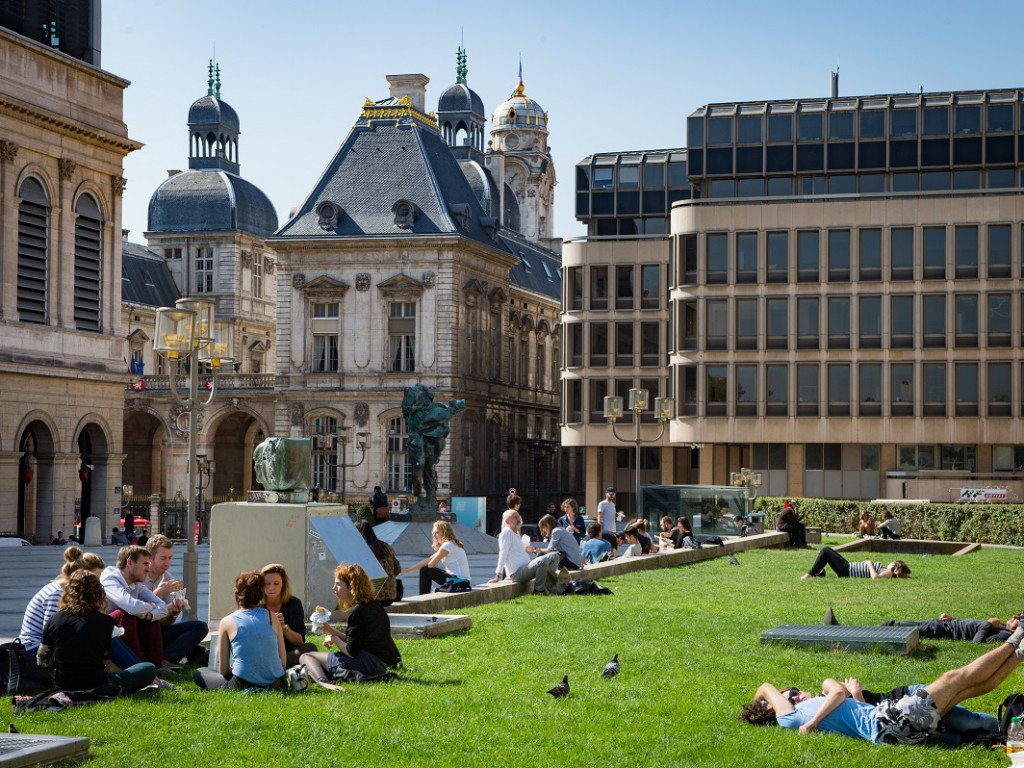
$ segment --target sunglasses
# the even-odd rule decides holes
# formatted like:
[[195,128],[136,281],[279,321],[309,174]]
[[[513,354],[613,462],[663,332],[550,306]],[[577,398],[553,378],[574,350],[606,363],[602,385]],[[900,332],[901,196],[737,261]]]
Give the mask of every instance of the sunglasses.
[[799,688],[795,686],[792,686],[784,692],[785,696],[790,703],[795,706],[798,702],[796,699],[800,692]]

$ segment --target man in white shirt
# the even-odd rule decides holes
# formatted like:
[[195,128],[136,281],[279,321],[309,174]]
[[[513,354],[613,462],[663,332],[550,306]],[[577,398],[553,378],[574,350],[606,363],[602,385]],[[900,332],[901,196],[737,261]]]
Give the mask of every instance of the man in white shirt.
[[597,506],[597,518],[601,522],[602,530],[605,534],[610,533],[614,535],[616,531],[617,513],[615,505],[616,492],[614,487],[607,487],[605,497]]
[[187,606],[184,600],[171,594],[184,588],[184,583],[171,575],[169,571],[173,558],[173,542],[161,534],[156,534],[147,540],[146,549],[151,554],[151,562],[142,584],[168,605],[168,613],[160,622],[164,653],[163,667],[175,667],[186,657],[201,660],[206,651],[199,645],[208,633],[208,624],[198,620],[178,620],[179,615]]
[[534,553],[533,547],[523,543],[520,533],[522,520],[518,511],[522,498],[514,494],[507,497],[508,508],[503,515],[503,526],[498,538],[499,542],[499,554],[495,577],[488,582],[495,583],[504,577],[518,583],[524,583],[535,578],[534,594],[560,594],[558,565],[561,555],[557,552],[541,555],[532,559],[528,553]]
[[140,658],[160,667],[163,661],[163,646],[160,620],[168,616],[169,608],[166,603],[144,584],[151,561],[151,555],[145,548],[135,545],[128,545],[119,549],[116,566],[107,566],[100,577],[107,596],[107,611],[124,630],[123,641]]

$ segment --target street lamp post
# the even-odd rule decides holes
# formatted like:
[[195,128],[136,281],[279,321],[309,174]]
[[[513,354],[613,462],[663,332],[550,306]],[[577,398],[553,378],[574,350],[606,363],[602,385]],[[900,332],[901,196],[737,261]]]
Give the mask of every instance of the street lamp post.
[[737,472],[730,473],[730,484],[736,487],[745,487],[749,490],[748,497],[748,507],[745,511],[748,517],[752,513],[753,501],[756,496],[757,488],[763,484],[763,477],[761,472],[756,472],[748,468],[742,468]]
[[[362,455],[357,463],[347,464],[347,446],[351,441],[349,434],[349,426],[339,426],[336,433],[318,433],[314,435],[314,454],[319,453],[323,456],[325,464],[329,463],[333,467],[341,469],[341,484],[339,489],[342,503],[344,502],[347,476],[347,469],[360,466],[365,460],[368,447],[368,432],[360,431],[356,433],[356,444]],[[328,454],[332,454],[336,457],[339,444],[341,449],[340,461],[336,462],[326,458]]]
[[[216,461],[205,454],[197,454],[196,459],[198,480],[197,480],[199,527],[199,538],[201,541],[201,535],[204,529],[203,523],[206,519],[204,500],[204,492],[210,485],[214,471],[215,471]],[[208,533],[208,524],[205,527]]]
[[[198,600],[198,564],[194,534],[197,521],[197,459],[198,417],[201,410],[211,404],[216,394],[217,370],[223,364],[230,364],[233,360],[232,329],[225,323],[215,323],[215,303],[205,299],[183,298],[177,301],[175,307],[164,307],[157,310],[154,351],[177,363],[177,369],[169,374],[170,389],[176,402],[187,409],[189,417],[188,466],[188,521],[186,534],[187,549],[184,559],[183,577],[190,605],[187,611],[188,618],[195,619]],[[183,363],[188,366],[189,384],[187,396],[178,392],[176,378]],[[200,390],[199,367],[201,363],[207,364],[211,371],[207,391]]]
[[655,397],[654,414],[661,424],[657,437],[645,440],[641,437],[641,414],[648,408],[649,394],[647,389],[631,388],[629,392],[629,407],[634,415],[635,434],[632,440],[620,436],[616,430],[616,421],[623,416],[623,398],[619,396],[605,396],[604,401],[604,418],[611,424],[613,436],[621,442],[635,442],[635,476],[636,510],[637,516],[641,516],[641,474],[641,446],[645,443],[655,443],[660,441],[664,434],[666,424],[671,417],[674,409],[674,399],[669,397]]

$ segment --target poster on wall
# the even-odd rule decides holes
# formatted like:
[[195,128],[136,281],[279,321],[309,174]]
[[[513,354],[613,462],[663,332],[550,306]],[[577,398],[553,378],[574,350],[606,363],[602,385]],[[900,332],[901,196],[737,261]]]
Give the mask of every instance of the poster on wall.
[[485,532],[486,520],[486,497],[455,497],[451,499],[452,505],[452,511],[455,515],[458,522],[477,529],[481,532]]
[[1007,490],[1004,488],[960,488],[959,502],[986,503],[1005,502],[1007,499]]

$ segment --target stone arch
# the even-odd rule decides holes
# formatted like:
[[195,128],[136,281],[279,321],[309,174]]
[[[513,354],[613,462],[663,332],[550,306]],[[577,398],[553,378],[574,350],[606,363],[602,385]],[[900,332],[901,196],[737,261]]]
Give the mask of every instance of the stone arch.
[[[76,476],[78,485],[76,490],[80,503],[75,522],[80,523],[89,517],[94,516],[98,518],[101,532],[108,530],[106,502],[106,490],[110,484],[111,471],[110,444],[111,428],[102,417],[96,414],[87,414],[81,418],[75,430],[75,438],[68,452],[78,455],[79,459]],[[110,522],[111,526],[118,523]]]
[[56,477],[56,453],[59,442],[59,432],[50,416],[40,411],[32,411],[23,418],[15,434],[15,449],[21,456],[22,469],[28,470],[29,482],[25,482],[19,470],[16,521],[18,534],[40,543],[45,542],[52,531],[54,516],[54,499],[57,486]]
[[54,186],[50,179],[49,175],[44,168],[36,164],[32,163],[23,167],[19,173],[15,189],[19,197],[21,197],[21,190],[26,180],[33,179],[40,184],[47,198],[47,205],[52,207],[56,196]]
[[96,204],[102,221],[106,223],[111,221],[112,217],[109,210],[109,203],[97,184],[89,178],[81,182],[76,189],[73,195],[74,204],[71,210],[77,210],[79,202],[83,195],[90,196]]
[[256,445],[272,433],[264,417],[249,407],[232,405],[217,411],[203,427],[197,451],[216,461],[216,468],[204,493],[206,498],[212,500],[233,495],[237,498],[243,498],[246,493],[257,485],[252,467],[252,455]]
[[147,405],[127,408],[124,416],[123,447],[125,458],[122,468],[122,484],[131,487],[132,495],[136,500],[158,493],[167,499],[170,494],[168,484],[169,447],[171,442],[171,427],[167,422],[164,414]]

